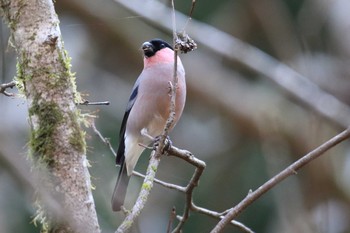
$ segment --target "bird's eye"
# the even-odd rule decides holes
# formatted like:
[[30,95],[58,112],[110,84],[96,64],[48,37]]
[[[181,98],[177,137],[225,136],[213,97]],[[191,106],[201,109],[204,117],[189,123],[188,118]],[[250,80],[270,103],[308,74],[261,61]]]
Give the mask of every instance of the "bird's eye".
[[161,44],[160,47],[161,49],[167,47],[163,44]]

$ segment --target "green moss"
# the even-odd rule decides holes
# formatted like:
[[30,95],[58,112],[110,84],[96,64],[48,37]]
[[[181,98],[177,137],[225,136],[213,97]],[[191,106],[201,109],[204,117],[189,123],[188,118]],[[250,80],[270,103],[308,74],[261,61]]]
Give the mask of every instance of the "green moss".
[[69,139],[69,143],[78,151],[85,153],[86,144],[85,143],[85,132],[83,130],[79,130],[75,128],[74,128],[73,132],[70,138]]
[[152,171],[156,172],[157,171],[157,167],[155,166],[151,166]]
[[24,52],[22,52],[20,56],[21,57],[17,57],[16,72],[16,78],[23,81],[27,79],[28,77],[25,73],[25,67],[28,66],[29,62],[29,60]]
[[42,207],[39,200],[38,199],[34,202],[34,206],[36,207],[36,212],[34,217],[32,221],[32,223],[37,227],[38,225],[38,221],[41,226],[41,233],[45,233],[49,232],[49,223],[47,220],[45,211]]
[[143,183],[142,188],[143,189],[147,190],[147,191],[151,190],[151,185],[147,183]]
[[76,110],[76,112],[70,114],[71,126],[72,131],[71,135],[69,139],[69,142],[77,151],[82,152],[85,154],[86,150],[85,132],[80,128],[79,120],[80,116],[81,118],[79,110]]
[[[66,223],[52,213],[52,210],[50,210],[43,205],[41,203],[38,199],[34,202],[34,206],[35,206],[37,210],[32,222],[36,228],[40,223],[41,227],[40,233],[56,233],[61,232],[68,233],[72,233],[76,232],[72,230],[69,226],[70,225]],[[51,214],[47,214],[50,213],[51,211]]]
[[16,70],[16,75],[14,78],[14,79],[16,82],[16,86],[19,91],[19,92],[21,95],[25,95],[25,81],[29,80],[33,77],[31,75],[27,75],[25,72],[27,65],[28,67],[29,61],[25,53],[23,52],[20,57],[17,57]]
[[34,98],[32,106],[29,110],[29,117],[37,117],[39,124],[39,129],[32,129],[31,134],[30,142],[30,146],[32,153],[35,157],[39,159],[50,167],[54,165],[54,159],[52,158],[52,154],[55,147],[54,137],[54,133],[58,125],[62,122],[63,118],[62,114],[56,104],[52,102],[46,102],[38,103],[38,98]]
[[65,50],[64,49],[62,53],[59,53],[59,59],[60,61],[63,65],[64,69],[64,73],[70,80],[70,84],[73,92],[74,100],[75,103],[81,103],[82,101],[81,95],[80,94],[77,90],[75,73],[71,72],[71,57],[69,57],[68,52]]
[[123,228],[128,229],[133,225],[133,221],[130,220],[128,221],[123,222],[123,223],[125,227]]

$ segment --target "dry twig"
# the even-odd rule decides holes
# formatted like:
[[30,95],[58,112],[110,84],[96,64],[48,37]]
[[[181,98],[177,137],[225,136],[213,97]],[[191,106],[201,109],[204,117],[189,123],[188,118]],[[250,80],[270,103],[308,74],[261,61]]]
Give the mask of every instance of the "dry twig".
[[[179,221],[180,221],[176,228],[172,232],[180,232],[181,229],[186,220],[188,219],[190,211],[201,213],[216,218],[222,218],[222,214],[200,207],[196,206],[193,201],[193,194],[194,188],[198,185],[200,177],[206,166],[206,164],[202,161],[193,156],[191,152],[172,147],[168,150],[169,155],[177,157],[182,159],[196,167],[196,169],[190,181],[187,186],[183,189],[178,189],[186,194],[186,201],[183,214],[182,216],[178,216]],[[242,232],[252,232],[250,229],[241,223],[236,221],[231,221],[230,223],[235,226],[242,230]]]
[[[169,183],[156,179],[154,179],[154,182],[159,184],[167,188],[179,191],[180,192],[185,193],[186,197],[186,201],[184,209],[182,216],[177,216],[180,222],[172,232],[179,232],[187,219],[188,219],[190,211],[199,213],[204,214],[217,219],[222,219],[226,212],[220,213],[195,205],[193,201],[193,194],[194,188],[198,185],[199,179],[206,166],[205,162],[198,159],[190,152],[185,150],[179,149],[171,145],[167,152],[169,156],[174,156],[182,159],[196,167],[196,169],[189,182],[185,187]],[[237,221],[232,220],[230,223],[232,225],[239,228],[243,232],[252,233],[253,231],[243,224]],[[139,173],[134,171],[133,174],[134,175],[144,178],[145,176]]]
[[226,215],[215,227],[210,233],[217,233],[222,232],[223,228],[231,221],[236,217],[247,207],[265,193],[271,189],[276,185],[288,177],[297,174],[297,171],[304,166],[320,156],[330,149],[337,145],[341,142],[349,138],[350,138],[350,127],[345,130],[339,134],[330,139],[321,145],[298,160],[289,166],[273,177],[261,186],[256,190],[252,192],[250,191],[246,197],[239,203],[231,209],[230,209]]
[[173,222],[176,217],[176,209],[177,208],[173,207],[170,214],[169,219],[169,221],[167,229],[167,233],[170,233],[171,231]]
[[109,101],[95,102],[91,102],[87,100],[84,101],[80,103],[76,103],[79,105],[109,105],[110,103]]
[[115,158],[117,155],[111,144],[109,139],[102,136],[102,135],[96,127],[94,121],[92,121],[91,126],[96,135],[100,138],[103,143],[107,145],[114,156]]
[[14,81],[10,81],[12,82],[1,84],[0,87],[0,93],[4,94],[6,96],[10,97],[14,96],[14,93],[7,92],[6,89],[15,87],[16,86],[16,82]]
[[172,147],[168,150],[169,155],[177,157],[182,159],[194,166],[196,167],[195,171],[190,181],[186,187],[184,191],[186,195],[186,200],[184,209],[183,214],[182,216],[177,219],[179,219],[179,223],[173,231],[174,232],[180,232],[180,231],[188,217],[189,217],[189,213],[193,203],[193,192],[194,188],[198,185],[200,177],[204,170],[206,166],[206,164],[202,161],[194,157],[192,153],[188,151],[182,150]]

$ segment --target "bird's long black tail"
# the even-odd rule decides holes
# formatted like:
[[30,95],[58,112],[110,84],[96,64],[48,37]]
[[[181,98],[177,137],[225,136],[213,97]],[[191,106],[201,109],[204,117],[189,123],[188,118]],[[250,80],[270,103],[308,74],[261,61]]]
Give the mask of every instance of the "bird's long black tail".
[[121,206],[124,204],[125,196],[126,196],[127,188],[130,178],[127,173],[127,170],[124,161],[121,162],[121,166],[119,172],[119,173],[116,184],[113,194],[112,199],[112,207],[113,211],[119,211],[121,210]]

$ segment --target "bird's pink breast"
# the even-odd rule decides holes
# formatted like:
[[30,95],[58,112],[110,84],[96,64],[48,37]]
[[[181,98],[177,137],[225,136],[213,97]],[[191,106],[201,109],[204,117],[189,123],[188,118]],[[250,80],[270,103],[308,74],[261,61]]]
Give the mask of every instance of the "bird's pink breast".
[[146,69],[154,65],[164,63],[173,63],[174,59],[174,51],[168,48],[164,48],[156,52],[156,53],[154,56],[147,58],[145,56],[144,61],[144,68]]

